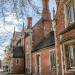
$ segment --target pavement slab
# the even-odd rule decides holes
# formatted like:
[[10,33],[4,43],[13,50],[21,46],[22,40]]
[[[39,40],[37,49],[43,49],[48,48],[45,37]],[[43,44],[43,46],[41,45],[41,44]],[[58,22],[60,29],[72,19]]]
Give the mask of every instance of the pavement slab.
[[10,73],[0,71],[0,75],[28,75],[26,74],[8,74]]

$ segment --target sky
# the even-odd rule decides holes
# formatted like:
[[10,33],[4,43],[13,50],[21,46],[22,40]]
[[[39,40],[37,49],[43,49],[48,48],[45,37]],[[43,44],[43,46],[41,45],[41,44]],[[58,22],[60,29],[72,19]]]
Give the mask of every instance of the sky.
[[[23,22],[24,22],[25,26],[27,25],[27,20],[26,17],[22,17],[23,18],[19,17],[19,20],[17,18],[14,13],[10,13],[10,12],[8,13],[8,12],[3,11],[5,12],[5,14],[9,14],[10,13],[10,15],[9,16],[6,16],[5,21],[7,22],[5,24],[3,20],[5,18],[1,17],[1,14],[0,14],[0,59],[3,59],[3,56],[4,56],[4,51],[6,46],[10,45],[11,39],[12,38],[12,35],[14,30],[14,26],[16,31],[19,31],[20,30],[20,32],[23,26]],[[32,16],[32,18],[33,20],[32,21],[33,21],[33,24],[32,25],[35,25],[36,23],[41,18],[41,14],[37,14],[35,13],[37,10],[36,9],[34,13],[33,12],[34,10],[31,7],[28,8],[29,14],[28,16]],[[52,13],[53,12],[53,7],[56,10],[56,3],[55,3],[55,0],[49,0],[49,8],[51,13],[51,18],[53,14]],[[39,11],[40,11],[40,13],[42,13],[42,1],[41,0],[34,0],[34,4],[39,7]],[[10,2],[10,4],[8,4],[8,6],[7,5],[4,5],[7,10],[7,7],[10,7],[9,5],[11,5],[11,2]],[[0,9],[0,12],[1,12],[1,9]],[[11,7],[13,7],[12,5]],[[11,10],[11,8],[9,10]],[[11,0],[8,0],[11,1]],[[0,0],[1,1],[1,0]],[[36,3],[37,2],[37,3]],[[0,8],[1,8],[1,7]],[[23,9],[22,9],[23,10]]]

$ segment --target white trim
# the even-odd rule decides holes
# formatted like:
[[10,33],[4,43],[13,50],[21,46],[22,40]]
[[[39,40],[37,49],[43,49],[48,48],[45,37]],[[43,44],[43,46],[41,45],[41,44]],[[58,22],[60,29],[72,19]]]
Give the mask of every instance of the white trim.
[[41,54],[40,53],[36,53],[38,54],[35,54],[35,73],[37,73],[37,55],[39,55],[40,56],[39,59],[39,71],[40,75],[41,75]]
[[64,15],[65,19],[64,17],[65,23],[65,27],[66,29],[68,25],[67,20],[67,16],[66,12],[67,14],[66,9],[66,4],[64,4]]
[[49,70],[51,70],[51,66],[50,57],[50,53],[51,51],[49,49]]
[[55,38],[55,46],[56,58],[56,75],[58,75],[59,70],[58,67],[58,58],[57,51],[58,53],[57,48],[57,41],[56,32],[56,28],[54,32]]
[[62,75],[64,75],[64,69],[63,64],[64,66],[63,59],[63,50],[62,52],[63,48],[62,50],[63,46],[61,45],[60,45],[61,57],[61,61],[62,71]]
[[49,53],[56,50],[54,49],[56,48],[49,50]]
[[55,56],[56,54],[56,53],[55,49],[51,49],[50,51],[49,49],[49,67],[50,69],[48,70],[51,70],[51,63],[50,56],[51,52],[55,52]]
[[75,42],[75,39],[71,40],[70,40],[63,43],[65,45],[70,43]]

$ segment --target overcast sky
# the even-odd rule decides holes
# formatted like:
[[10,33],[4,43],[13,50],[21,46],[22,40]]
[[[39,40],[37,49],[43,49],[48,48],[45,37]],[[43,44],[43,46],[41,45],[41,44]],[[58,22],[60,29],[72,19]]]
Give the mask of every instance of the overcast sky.
[[[13,16],[12,12],[10,15],[6,17],[6,19],[7,23],[5,25],[2,20],[3,18],[4,17],[0,17],[0,59],[2,59],[4,55],[5,46],[9,45],[12,37],[12,34],[14,30],[14,25],[16,30],[17,31],[21,30],[23,25],[22,25],[24,21],[25,25],[27,25],[26,20],[26,18],[23,20],[19,18],[19,22],[15,15]],[[33,12],[32,8],[27,9],[30,10],[30,14],[29,12],[30,16],[34,17],[33,18],[33,25],[35,25],[35,24],[41,17],[41,15],[33,14]],[[56,7],[55,0],[49,0],[49,8],[52,16],[52,11],[54,7],[56,11]],[[38,1],[38,3],[36,4],[39,8],[39,11],[42,12],[42,1],[40,0],[35,0],[37,1],[33,0],[36,2]],[[7,5],[6,7],[8,7]],[[7,12],[6,14],[8,14]],[[10,10],[11,10],[11,9],[10,8]],[[0,9],[0,11],[1,11],[1,10]]]

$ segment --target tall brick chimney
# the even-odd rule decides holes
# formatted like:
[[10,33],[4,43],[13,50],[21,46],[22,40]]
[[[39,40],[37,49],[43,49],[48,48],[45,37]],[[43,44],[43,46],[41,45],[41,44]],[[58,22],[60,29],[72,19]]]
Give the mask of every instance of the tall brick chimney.
[[46,11],[47,10],[48,12],[49,8],[48,6],[49,0],[42,0],[43,6],[43,11]]
[[49,11],[49,0],[42,0],[43,7],[42,16],[43,20],[43,24],[44,28],[43,27],[44,31],[44,37],[46,37],[51,30],[52,26],[51,21],[51,15]]
[[27,29],[30,29],[32,26],[32,17],[28,17],[27,20],[28,20],[28,24]]
[[51,17],[49,11],[49,0],[42,0],[43,7],[42,16],[43,18],[47,20]]

